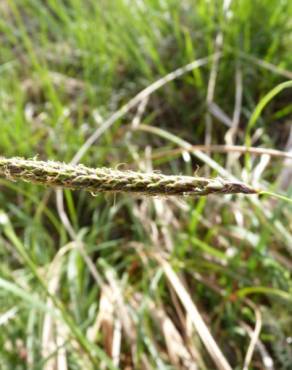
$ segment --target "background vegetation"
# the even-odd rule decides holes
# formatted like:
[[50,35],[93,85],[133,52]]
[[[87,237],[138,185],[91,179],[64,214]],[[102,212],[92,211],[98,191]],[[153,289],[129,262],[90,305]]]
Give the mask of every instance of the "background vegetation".
[[[107,368],[140,369],[227,369],[224,359],[213,361],[210,354],[217,344],[232,369],[292,369],[292,235],[291,205],[268,197],[218,196],[199,198],[149,198],[126,196],[91,196],[84,192],[59,192],[32,185],[1,180],[0,205],[0,369],[97,369]],[[161,171],[171,174],[231,175],[254,186],[291,196],[291,160],[280,153],[245,154],[237,152],[231,145],[251,145],[260,148],[288,151],[292,148],[291,113],[291,89],[285,89],[272,99],[255,122],[249,121],[257,104],[275,86],[292,78],[292,2],[288,0],[197,0],[102,0],[96,1],[66,0],[5,0],[0,2],[0,153],[6,156],[35,157],[70,162],[87,139],[95,133],[96,139],[78,159],[86,165]],[[162,86],[123,111],[118,110],[139,92],[178,68],[204,57],[202,65]],[[219,153],[210,148],[203,156],[189,145],[227,144],[232,151]],[[214,338],[214,342],[199,328],[196,313],[200,313]]]

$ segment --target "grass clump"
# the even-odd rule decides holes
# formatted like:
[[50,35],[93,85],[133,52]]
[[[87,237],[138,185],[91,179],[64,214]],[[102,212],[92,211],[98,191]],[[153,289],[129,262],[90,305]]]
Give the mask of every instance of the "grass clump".
[[[57,191],[1,179],[0,248],[0,367],[4,369],[92,369],[99,368],[170,369],[289,369],[291,365],[291,267],[291,206],[284,197],[291,199],[291,93],[292,60],[291,51],[291,27],[292,3],[284,0],[238,1],[152,1],[68,1],[6,0],[0,4],[0,32],[1,42],[0,65],[0,147],[2,156],[46,159],[75,164],[79,162],[94,168],[109,167],[119,170],[149,172],[161,171],[166,174],[200,177],[220,177],[235,182],[240,181],[279,195],[284,198],[247,197],[230,195],[195,198],[153,198],[127,195],[90,197],[86,192]],[[199,60],[188,70],[179,69]],[[224,152],[218,152],[218,145],[224,145]]]

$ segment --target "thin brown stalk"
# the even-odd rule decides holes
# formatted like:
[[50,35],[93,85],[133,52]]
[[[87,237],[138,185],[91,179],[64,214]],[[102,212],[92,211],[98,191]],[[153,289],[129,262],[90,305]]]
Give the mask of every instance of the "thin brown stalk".
[[244,153],[242,154],[248,153],[256,155],[268,155],[272,157],[285,158],[292,159],[292,153],[278,150],[274,149],[257,147],[250,147],[235,145],[192,145],[189,149],[181,148],[174,149],[170,150],[160,151],[152,155],[152,159],[158,159],[166,156],[173,155],[181,154],[186,151],[191,152],[195,150],[206,152],[226,153],[233,152]]
[[218,346],[211,333],[194,303],[183,285],[181,281],[168,262],[157,253],[156,257],[162,268],[167,278],[173,287],[190,318],[192,323],[196,330],[207,351],[214,362],[218,370],[230,370],[232,369],[230,365],[222,352]]
[[255,328],[251,336],[251,340],[245,357],[244,363],[243,370],[247,370],[249,369],[253,354],[255,350],[256,345],[259,338],[260,333],[262,326],[262,316],[260,311],[258,307],[251,302],[252,301],[247,300],[249,306],[253,309],[255,313],[256,323]]

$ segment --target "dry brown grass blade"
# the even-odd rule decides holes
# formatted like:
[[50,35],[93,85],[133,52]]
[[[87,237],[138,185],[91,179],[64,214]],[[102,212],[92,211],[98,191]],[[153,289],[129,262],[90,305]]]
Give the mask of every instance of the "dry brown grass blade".
[[[266,348],[260,339],[258,338],[256,345],[256,347],[260,354],[262,358],[262,360],[264,367],[265,370],[275,370],[274,363],[274,361],[268,352]],[[253,338],[254,334],[254,330],[248,325],[244,322],[240,322],[241,327],[246,331],[251,339]]]
[[113,363],[116,367],[119,367],[121,356],[122,333],[122,326],[121,322],[119,318],[115,318],[115,323],[113,335],[112,351],[112,355]]
[[176,293],[180,299],[192,322],[198,334],[206,349],[213,361],[216,366],[220,370],[233,370],[211,334],[208,328],[194,303],[183,285],[177,275],[172,268],[168,262],[163,258],[157,254],[155,256],[162,268],[167,278],[172,285]]
[[[67,361],[67,356],[66,351],[64,345],[66,334],[66,328],[61,322],[57,322],[54,318],[50,313],[46,313],[44,317],[42,335],[42,357],[47,360],[45,361],[43,369],[46,370],[65,370],[68,368]],[[49,273],[47,278],[48,280],[48,291],[54,296],[57,292],[59,287],[59,283],[62,264],[62,261],[59,254],[51,264]],[[53,302],[49,297],[47,303],[48,307],[53,307]],[[55,355],[51,355],[55,353]],[[63,249],[59,250],[62,251]]]
[[97,317],[95,322],[93,326],[89,328],[88,333],[87,331],[87,336],[90,341],[95,342],[97,338],[99,331],[101,331],[103,336],[103,346],[105,350],[109,357],[112,357],[113,338],[114,330],[114,303],[112,294],[112,290],[107,284],[102,287],[101,295],[99,301],[99,309]]
[[184,152],[191,152],[197,150],[204,152],[225,153],[240,153],[244,154],[248,153],[260,156],[263,155],[268,155],[272,157],[281,158],[285,158],[292,159],[292,153],[287,151],[283,151],[274,149],[257,147],[250,147],[235,145],[208,145],[210,146],[202,145],[194,145],[189,148],[190,149],[180,148],[168,150],[162,150],[151,155],[151,159],[157,159],[172,155],[182,154]]
[[163,309],[164,308],[154,306],[156,305],[152,301],[150,306],[151,310],[151,314],[159,326],[164,336],[168,354],[169,358],[171,362],[176,368],[180,368],[181,364],[184,369],[193,370],[197,370],[198,368],[196,361],[188,350],[185,344],[181,335],[176,328],[174,324],[170,318]]
[[262,326],[262,316],[260,311],[258,307],[251,302],[250,300],[246,300],[247,304],[254,310],[256,323],[254,330],[251,336],[251,340],[248,348],[246,354],[244,362],[243,370],[248,370],[250,365],[255,348],[259,337]]
[[110,269],[106,269],[105,274],[107,280],[111,288],[112,293],[112,297],[118,309],[117,311],[119,314],[121,322],[122,322],[123,328],[131,344],[135,347],[136,343],[136,338],[137,334],[126,305],[124,301],[124,296],[113,273]]
[[[136,362],[137,358],[136,359],[137,349],[137,332],[136,328],[129,311],[124,299],[124,295],[115,276],[114,271],[109,267],[105,267],[105,275],[111,289],[112,293],[112,299],[114,300],[116,307],[116,313],[121,323],[126,337],[130,345],[131,349],[132,359],[134,363]],[[148,369],[152,369],[147,358],[145,354],[141,356],[141,361],[143,368]]]

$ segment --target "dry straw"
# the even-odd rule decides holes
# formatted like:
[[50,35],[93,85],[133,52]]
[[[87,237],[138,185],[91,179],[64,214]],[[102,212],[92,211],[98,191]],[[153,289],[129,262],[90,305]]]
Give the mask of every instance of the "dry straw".
[[232,194],[236,193],[253,194],[257,193],[256,190],[242,183],[219,178],[210,179],[201,177],[183,176],[165,175],[158,173],[144,173],[132,171],[124,171],[108,168],[90,168],[83,165],[73,165],[51,161],[41,161],[34,159],[28,160],[16,157],[10,158],[1,157],[0,160],[0,176],[13,181],[19,180],[42,185],[53,187],[67,188],[75,190],[85,190],[95,194],[102,192],[125,192],[136,193],[144,195],[197,195],[199,196],[211,194]]

